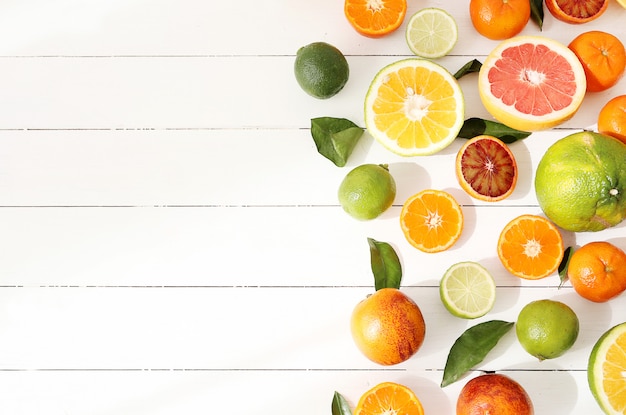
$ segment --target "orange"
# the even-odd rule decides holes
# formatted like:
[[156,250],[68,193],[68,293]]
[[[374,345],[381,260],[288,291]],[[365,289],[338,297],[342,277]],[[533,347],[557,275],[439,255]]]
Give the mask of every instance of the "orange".
[[608,6],[609,0],[545,0],[545,4],[548,11],[557,19],[572,24],[580,24],[589,22],[596,19],[605,12]]
[[469,10],[472,23],[475,29],[482,35],[493,40],[501,40],[510,38],[520,33],[529,21],[531,12],[529,0],[470,0]]
[[532,402],[529,396],[523,387],[517,382],[507,376],[496,373],[487,373],[476,377],[467,382],[461,391],[457,400],[456,409],[456,415],[476,415],[487,414],[510,415],[533,415],[534,411]]
[[608,242],[600,241],[586,244],[574,252],[569,262],[567,272],[568,278],[576,292],[584,298],[594,302],[605,302],[617,296],[626,290],[626,253],[616,246]]
[[479,72],[479,94],[486,109],[500,122],[512,128],[524,131],[535,131],[548,129],[556,126],[571,118],[581,105],[586,91],[586,77],[582,65],[574,53],[566,46],[556,41],[540,36],[519,36],[501,42],[487,57]]
[[514,190],[517,180],[517,163],[512,153],[506,144],[497,138],[487,135],[479,135],[466,142],[457,153],[456,162],[456,175],[460,185],[468,194],[476,199],[493,202],[501,200],[509,196]]
[[626,95],[620,95],[609,100],[601,109],[599,113],[597,127],[600,133],[614,137],[626,144]]
[[381,365],[394,365],[406,361],[418,351],[424,341],[425,331],[425,323],[420,309],[414,301],[396,288],[381,288],[357,304],[351,316],[350,326],[353,339],[358,349],[370,360]]
[[555,225],[544,217],[533,215],[521,215],[508,223],[504,228],[499,236],[497,249],[499,258],[503,265],[509,272],[518,277],[528,279],[540,279],[548,276],[556,271],[564,255],[564,249],[562,237]]
[[595,399],[605,414],[624,414],[626,406],[626,378],[624,374],[626,370],[626,322],[614,326],[601,335],[593,347],[588,361],[587,370],[588,385]]
[[434,253],[443,251],[451,247],[459,238],[463,228],[463,214],[460,206],[451,194],[443,191],[428,189],[411,196],[404,204],[400,216],[401,228],[408,242],[416,248],[424,252]]
[[423,415],[424,411],[421,403],[413,391],[409,388],[401,384],[390,382],[384,382],[377,385],[362,395],[354,411],[354,415],[376,415],[391,414],[414,415]]
[[590,31],[582,33],[572,40],[568,47],[575,53],[583,66],[585,72],[587,84],[587,91],[594,92],[604,91],[617,83],[623,75],[626,65],[626,52],[623,43],[615,36],[609,33],[598,31]]
[[405,17],[407,9],[407,0],[345,0],[344,5],[344,12],[347,19],[357,32],[365,36],[375,38],[384,36],[398,29],[402,23]]

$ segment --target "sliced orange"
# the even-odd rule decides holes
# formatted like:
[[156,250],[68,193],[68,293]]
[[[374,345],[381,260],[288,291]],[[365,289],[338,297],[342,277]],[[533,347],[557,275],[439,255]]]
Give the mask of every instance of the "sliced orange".
[[540,36],[519,36],[501,42],[487,57],[479,72],[479,94],[486,109],[500,122],[513,128],[524,131],[535,131],[548,129],[558,125],[571,118],[579,108],[586,93],[586,78],[584,70],[577,56],[566,46],[556,41]]
[[354,411],[354,415],[376,415],[391,414],[414,415],[423,415],[424,411],[421,402],[411,389],[401,384],[390,382],[384,382],[375,386],[361,396]]
[[344,5],[344,12],[347,19],[357,32],[368,37],[378,38],[388,34],[399,28],[405,18],[407,9],[407,0],[345,0]]
[[460,206],[452,195],[444,191],[429,189],[415,194],[404,203],[400,216],[401,227],[405,237],[410,244],[421,251],[430,253],[441,252],[451,247],[460,237],[463,227],[463,214]]
[[540,279],[548,276],[556,271],[564,255],[564,249],[562,237],[556,226],[546,218],[534,215],[521,215],[508,223],[501,232],[498,241],[498,256],[504,267],[515,276],[526,279]]
[[501,200],[509,196],[514,190],[517,180],[517,164],[513,154],[505,143],[497,138],[487,135],[479,135],[466,142],[457,153],[456,162],[456,173],[459,184],[468,194],[476,199],[493,202]]
[[409,58],[392,63],[379,71],[371,83],[365,99],[365,123],[368,131],[378,142],[391,151],[402,156],[412,156],[432,154],[443,149],[454,141],[464,122],[464,100],[462,91],[458,82],[445,68],[427,59]]
[[557,19],[572,24],[580,24],[589,22],[598,18],[605,12],[608,6],[609,0],[545,0],[545,4],[548,11]]

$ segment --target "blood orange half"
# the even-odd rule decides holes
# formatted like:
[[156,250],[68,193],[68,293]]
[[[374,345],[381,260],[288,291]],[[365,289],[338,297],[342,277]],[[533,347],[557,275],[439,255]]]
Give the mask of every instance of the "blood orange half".
[[540,36],[519,36],[502,41],[487,57],[479,72],[479,94],[486,109],[499,121],[509,127],[525,131],[535,131],[548,129],[560,124],[572,117],[581,105],[586,91],[586,81],[584,69],[575,54],[562,43]]
[[547,10],[557,19],[572,24],[580,24],[589,22],[598,18],[605,12],[608,6],[609,0],[546,0],[545,3]]

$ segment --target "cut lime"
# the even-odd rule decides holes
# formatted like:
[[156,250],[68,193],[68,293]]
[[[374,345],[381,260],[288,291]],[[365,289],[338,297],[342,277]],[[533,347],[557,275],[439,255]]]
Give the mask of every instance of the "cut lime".
[[424,58],[438,58],[446,55],[452,50],[456,43],[458,38],[458,30],[456,22],[452,16],[444,10],[437,8],[424,8],[412,15],[407,25],[405,35],[408,46],[413,53]]
[[606,414],[623,414],[626,407],[626,367],[626,322],[617,325],[607,331],[598,339],[591,352],[587,370],[589,386],[593,395],[600,406]]
[[495,289],[495,281],[489,272],[481,265],[475,262],[459,262],[450,267],[445,273],[440,282],[440,295],[442,302],[448,311],[455,316],[463,318],[472,319],[483,316],[493,308],[496,294]]

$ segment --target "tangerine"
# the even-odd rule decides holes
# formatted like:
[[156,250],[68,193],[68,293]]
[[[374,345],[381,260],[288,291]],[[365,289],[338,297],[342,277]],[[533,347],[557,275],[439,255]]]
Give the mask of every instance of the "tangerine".
[[378,38],[386,35],[398,29],[402,23],[405,17],[407,9],[407,0],[345,0],[344,5],[344,12],[347,19],[356,31],[362,35],[374,38]]
[[613,98],[606,103],[601,109],[598,116],[597,128],[600,133],[614,137],[626,144],[626,95],[621,95]]
[[570,42],[568,46],[576,55],[583,66],[585,73],[587,84],[587,91],[592,92],[598,92],[603,91],[613,86],[620,80],[624,73],[626,65],[626,51],[624,46],[620,39],[610,33],[599,31],[589,31],[580,34]]
[[392,382],[384,382],[377,385],[362,395],[355,409],[354,415],[372,415],[391,414],[416,415],[423,415],[424,411],[421,403],[418,398],[412,390],[406,386]]
[[531,12],[529,0],[471,0],[469,5],[471,21],[475,29],[482,35],[493,40],[502,40],[510,38],[520,33],[529,21]]
[[580,24],[589,22],[598,18],[605,12],[608,6],[609,0],[545,0],[546,9],[557,19],[570,24]]

